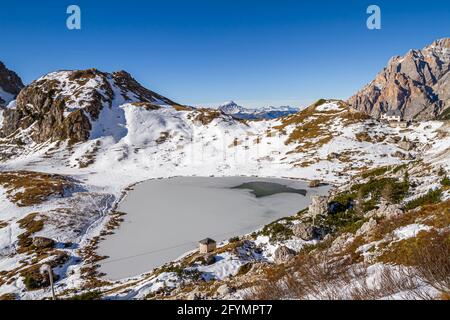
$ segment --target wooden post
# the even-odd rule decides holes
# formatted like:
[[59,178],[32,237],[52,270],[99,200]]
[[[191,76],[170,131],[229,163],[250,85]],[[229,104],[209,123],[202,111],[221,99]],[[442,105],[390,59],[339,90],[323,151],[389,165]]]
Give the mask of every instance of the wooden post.
[[56,300],[56,297],[54,287],[54,282],[52,269],[50,265],[46,264],[44,265],[43,265],[41,269],[41,273],[44,273],[42,274],[48,273],[51,288],[52,296],[52,300]]

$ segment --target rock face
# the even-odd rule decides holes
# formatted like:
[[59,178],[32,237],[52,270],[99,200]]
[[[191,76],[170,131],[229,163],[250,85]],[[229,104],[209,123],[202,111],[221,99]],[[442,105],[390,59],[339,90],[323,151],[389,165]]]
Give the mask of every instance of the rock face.
[[399,111],[403,120],[412,120],[449,119],[450,113],[450,37],[435,42],[421,50],[411,50],[403,57],[398,56],[391,59],[385,69],[378,74],[374,80],[355,95],[349,99],[348,103],[354,108],[377,118],[388,111]]
[[366,219],[367,218],[388,218],[386,219],[396,218],[402,215],[403,214],[403,210],[402,210],[400,205],[392,204],[390,204],[384,201],[383,200],[380,204],[378,209],[375,209],[365,214]]
[[316,217],[320,215],[327,214],[328,208],[328,197],[326,196],[312,196],[311,199],[311,205],[309,206],[308,213],[309,216]]
[[296,253],[296,252],[289,248],[285,246],[279,246],[281,247],[277,248],[274,254],[274,258],[276,263],[283,263],[288,261],[294,257]]
[[377,225],[377,221],[373,218],[370,218],[370,220],[364,223],[358,230],[355,235],[358,237],[359,236],[370,235],[374,230]]
[[313,226],[302,223],[299,223],[293,227],[293,233],[296,237],[306,241],[310,241],[314,239],[316,236],[315,228]]
[[6,66],[0,61],[0,108],[3,108],[16,97],[24,86],[19,76],[14,72],[6,68]]
[[54,240],[48,238],[42,237],[34,237],[32,242],[35,247],[41,249],[47,248],[51,248],[53,247],[55,243]]
[[89,139],[94,123],[98,120],[104,108],[114,109],[125,103],[145,104],[145,108],[160,105],[169,105],[176,106],[177,104],[143,87],[126,72],[121,71],[110,74],[94,69],[74,71],[62,71],[51,73],[35,81],[21,91],[17,97],[16,107],[4,111],[4,121],[1,136],[8,136],[14,134],[17,130],[30,128],[30,138],[37,143],[59,140],[68,140],[72,143],[83,142]]

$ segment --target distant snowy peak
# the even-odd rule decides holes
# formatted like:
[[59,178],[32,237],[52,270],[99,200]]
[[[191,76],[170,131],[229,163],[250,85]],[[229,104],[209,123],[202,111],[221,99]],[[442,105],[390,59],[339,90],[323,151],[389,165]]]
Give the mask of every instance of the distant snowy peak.
[[220,105],[218,109],[225,114],[232,116],[238,119],[254,120],[269,119],[273,119],[293,114],[298,112],[299,108],[292,107],[288,106],[284,106],[276,107],[272,106],[259,108],[245,108],[239,105],[233,101],[231,101],[224,104]]
[[14,72],[6,68],[6,66],[0,61],[0,108],[6,107],[17,95],[24,86],[19,76]]
[[219,106],[219,110],[220,110],[224,113],[230,115],[232,115],[245,112],[249,110],[239,105],[233,101],[229,101],[229,102],[223,104]]

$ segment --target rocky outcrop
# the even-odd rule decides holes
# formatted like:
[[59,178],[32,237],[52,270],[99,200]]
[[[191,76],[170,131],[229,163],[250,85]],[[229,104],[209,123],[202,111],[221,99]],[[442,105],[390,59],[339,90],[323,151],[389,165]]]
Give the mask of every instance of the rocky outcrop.
[[373,81],[347,101],[351,106],[376,118],[380,118],[385,113],[389,111],[399,111],[403,120],[426,120],[438,118],[450,118],[450,38],[445,38],[437,41],[421,50],[411,50],[403,57],[398,56],[391,59],[385,69],[379,73]]
[[377,225],[377,221],[373,218],[370,218],[369,221],[365,222],[358,230],[355,235],[356,235],[356,237],[360,236],[364,236],[369,235],[373,232]]
[[29,135],[33,141],[40,143],[50,140],[68,140],[72,143],[84,142],[89,139],[94,122],[99,119],[101,111],[105,108],[116,108],[125,103],[143,103],[151,105],[165,105],[178,106],[176,103],[143,87],[125,71],[121,71],[110,74],[95,69],[55,72],[42,77],[25,88],[17,95],[16,107],[4,111],[3,127],[0,136],[6,137],[15,134],[18,130],[30,128]]
[[328,202],[329,198],[326,196],[312,196],[311,199],[311,204],[308,209],[308,216],[315,217],[322,215],[327,214],[328,210]]
[[385,218],[389,219],[396,218],[402,215],[403,214],[403,210],[402,210],[400,205],[396,204],[390,204],[384,201],[381,201],[378,208],[370,211],[364,215],[367,218]]
[[274,258],[275,262],[279,264],[284,263],[290,260],[295,256],[296,252],[293,250],[285,246],[279,246],[274,253]]
[[6,66],[0,61],[0,108],[4,107],[13,99],[18,95],[20,91],[24,86],[22,81],[18,75],[14,72],[6,68]]
[[35,247],[39,249],[44,249],[51,248],[55,245],[55,241],[51,239],[43,237],[34,237],[32,241],[34,247]]

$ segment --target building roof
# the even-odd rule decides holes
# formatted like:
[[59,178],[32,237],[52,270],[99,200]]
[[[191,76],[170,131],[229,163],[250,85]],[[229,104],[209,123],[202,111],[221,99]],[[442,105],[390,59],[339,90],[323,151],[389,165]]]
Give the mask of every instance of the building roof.
[[198,242],[201,244],[207,245],[210,244],[215,244],[216,242],[216,241],[210,238],[205,238],[207,239],[204,239]]
[[386,116],[397,116],[401,117],[401,113],[400,110],[389,110],[386,112]]

